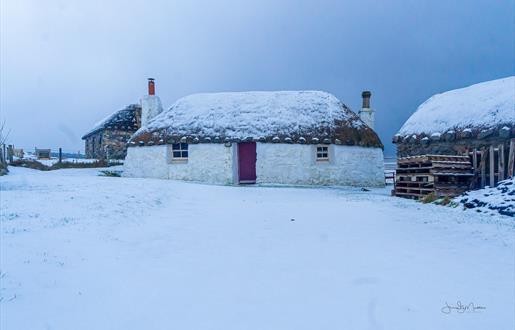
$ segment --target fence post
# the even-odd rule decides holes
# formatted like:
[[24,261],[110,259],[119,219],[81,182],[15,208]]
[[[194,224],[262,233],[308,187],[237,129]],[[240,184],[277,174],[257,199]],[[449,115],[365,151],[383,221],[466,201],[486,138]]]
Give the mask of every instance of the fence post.
[[507,176],[509,177],[513,177],[514,172],[515,156],[515,138],[512,138],[510,141],[509,155],[508,158],[508,165]]
[[7,154],[9,163],[12,163],[13,161],[14,150],[13,149],[13,145],[8,145],[8,149]]
[[62,163],[62,149],[60,146],[59,151],[59,163]]
[[5,150],[4,146],[6,145],[2,144],[0,147],[0,164],[4,164],[6,161],[5,157],[5,153],[4,149]]
[[479,180],[478,179],[479,174],[478,167],[478,160],[477,155],[478,151],[475,147],[473,150],[473,159],[474,177],[474,186],[471,188],[476,188],[478,185]]
[[498,181],[500,181],[504,180],[504,169],[505,167],[504,162],[505,158],[504,153],[504,144],[500,144],[498,148]]
[[486,185],[486,162],[487,152],[485,147],[482,147],[480,157],[481,157],[480,162],[480,188],[484,188]]
[[492,144],[489,148],[489,186],[491,187],[495,187],[495,166],[494,168],[495,162],[495,158],[494,147]]

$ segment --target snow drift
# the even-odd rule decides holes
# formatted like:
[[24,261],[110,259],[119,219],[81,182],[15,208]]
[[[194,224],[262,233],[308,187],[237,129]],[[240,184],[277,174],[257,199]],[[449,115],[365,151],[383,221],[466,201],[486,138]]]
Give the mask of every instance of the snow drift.
[[500,182],[496,188],[487,187],[479,190],[468,192],[460,196],[455,198],[455,200],[464,206],[464,209],[473,209],[479,212],[490,213],[495,213],[497,212],[503,215],[514,217],[515,215],[515,179],[511,178]]

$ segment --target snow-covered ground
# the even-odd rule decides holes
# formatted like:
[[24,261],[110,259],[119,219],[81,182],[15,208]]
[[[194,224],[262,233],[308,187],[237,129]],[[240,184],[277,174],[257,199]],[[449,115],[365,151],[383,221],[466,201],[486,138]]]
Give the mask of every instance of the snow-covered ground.
[[509,178],[511,179],[504,180],[498,183],[496,187],[487,187],[473,191],[464,193],[464,194],[455,198],[454,201],[461,204],[465,210],[470,210],[487,214],[492,214],[499,213],[508,216],[515,217],[515,178]]
[[[50,159],[37,159],[37,157],[32,153],[26,153],[26,155],[22,158],[14,157],[14,160],[24,159],[29,160],[36,161],[42,164],[47,166],[51,166],[59,162],[59,158],[57,157],[53,157]],[[98,161],[97,159],[75,158],[63,158],[62,160],[63,162],[76,163],[93,163]]]
[[[79,163],[93,163],[98,161],[99,160],[93,159],[89,159],[71,158],[63,158],[62,162]],[[49,159],[42,159],[36,160],[44,165],[49,166],[51,166],[59,162],[59,158],[53,158]]]
[[[1,178],[0,329],[296,329],[514,329],[515,232],[513,219],[499,215],[488,215],[391,197],[387,188],[368,191],[338,188],[248,187],[213,186],[164,180],[100,177],[95,169],[77,169],[42,172],[21,168],[11,168],[11,174]],[[452,308],[460,305],[464,314]]]

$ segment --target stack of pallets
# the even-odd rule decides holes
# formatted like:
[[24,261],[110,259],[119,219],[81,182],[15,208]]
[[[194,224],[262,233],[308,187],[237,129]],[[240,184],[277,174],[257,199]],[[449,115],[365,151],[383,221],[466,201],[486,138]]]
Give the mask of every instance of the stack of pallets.
[[473,177],[474,177],[472,165],[469,156],[439,155],[422,155],[408,157],[398,158],[397,163],[395,186],[395,195],[401,197],[418,199],[434,192],[437,196],[456,196],[470,189]]

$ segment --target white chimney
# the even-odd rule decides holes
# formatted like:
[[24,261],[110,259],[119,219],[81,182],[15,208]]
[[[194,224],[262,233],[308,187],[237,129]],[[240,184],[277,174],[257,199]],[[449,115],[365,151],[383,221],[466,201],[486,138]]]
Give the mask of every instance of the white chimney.
[[141,100],[142,111],[141,118],[141,125],[142,127],[146,126],[149,121],[163,111],[163,109],[160,98],[155,95],[155,83],[153,78],[148,78],[148,95],[143,96]]
[[368,126],[373,129],[374,129],[375,123],[375,112],[370,106],[370,102],[371,92],[369,91],[363,91],[362,96],[363,101],[361,110],[359,112],[359,116],[362,121]]

